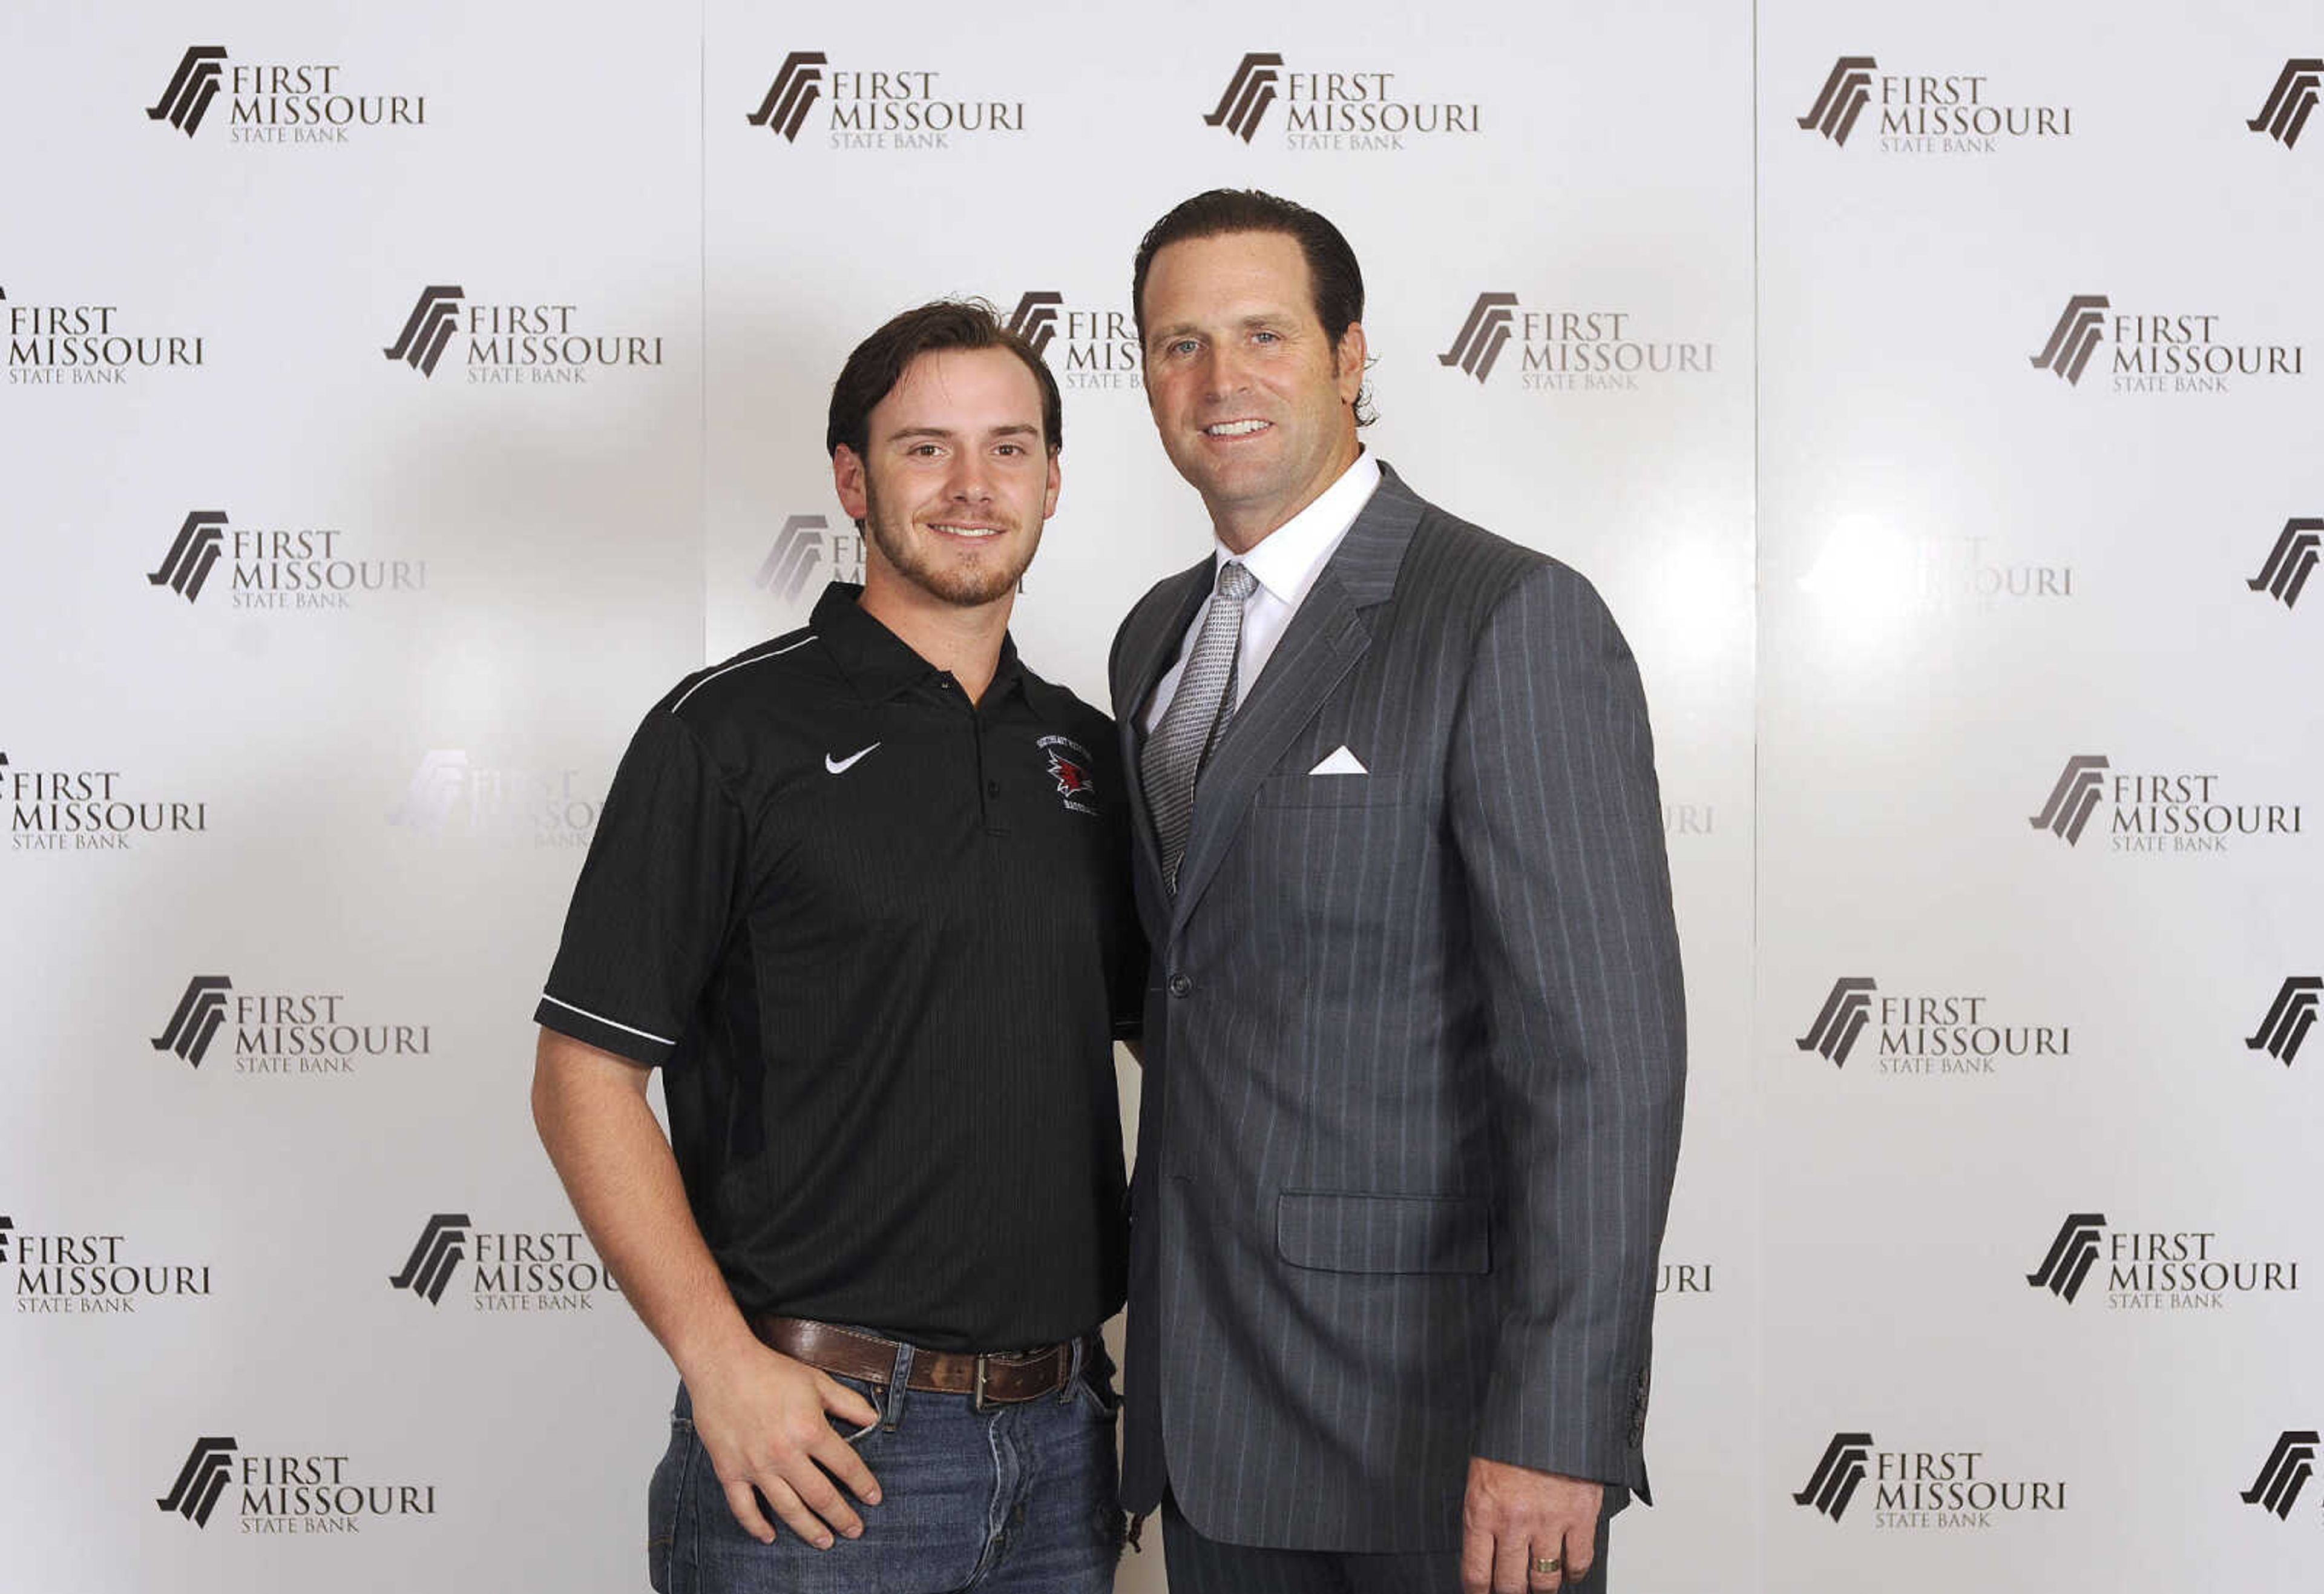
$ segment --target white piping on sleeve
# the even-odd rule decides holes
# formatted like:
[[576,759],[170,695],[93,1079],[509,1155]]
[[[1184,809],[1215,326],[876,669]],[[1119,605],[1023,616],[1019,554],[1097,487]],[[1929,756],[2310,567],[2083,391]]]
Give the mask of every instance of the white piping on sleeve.
[[671,706],[673,712],[703,686],[729,672],[784,654],[816,640],[816,634],[809,633],[794,643],[756,657],[737,661],[706,675],[691,687]]
[[679,1043],[617,1022],[553,996],[543,991],[542,1000],[580,1015],[610,1027],[660,1044],[674,1046]]

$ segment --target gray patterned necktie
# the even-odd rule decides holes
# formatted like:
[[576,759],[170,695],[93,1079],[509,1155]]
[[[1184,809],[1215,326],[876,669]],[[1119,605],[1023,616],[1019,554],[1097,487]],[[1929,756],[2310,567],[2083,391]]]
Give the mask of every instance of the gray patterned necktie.
[[1245,602],[1257,585],[1255,579],[1240,561],[1222,564],[1201,626],[1169,705],[1148,741],[1141,757],[1141,772],[1161,850],[1166,883],[1176,891],[1178,868],[1190,832],[1196,781],[1204,763],[1232,715],[1240,641]]

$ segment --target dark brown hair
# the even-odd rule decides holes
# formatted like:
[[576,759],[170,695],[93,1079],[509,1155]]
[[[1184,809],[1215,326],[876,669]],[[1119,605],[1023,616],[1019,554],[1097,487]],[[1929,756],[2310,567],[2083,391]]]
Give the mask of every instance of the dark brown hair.
[[1002,323],[992,305],[980,300],[931,301],[898,314],[859,344],[850,355],[833,387],[827,418],[826,450],[834,455],[844,443],[860,457],[868,450],[868,416],[902,378],[913,360],[923,353],[1003,348],[1017,357],[1034,375],[1041,394],[1043,431],[1047,450],[1054,457],[1062,448],[1062,405],[1058,387],[1047,366],[1026,338]]

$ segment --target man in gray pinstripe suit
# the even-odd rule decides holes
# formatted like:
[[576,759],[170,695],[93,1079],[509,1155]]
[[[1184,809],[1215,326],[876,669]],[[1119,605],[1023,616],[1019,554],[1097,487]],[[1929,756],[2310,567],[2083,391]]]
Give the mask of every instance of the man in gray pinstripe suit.
[[1655,1265],[1674,1168],[1683,1087],[1683,1005],[1648,723],[1636,665],[1609,614],[1582,576],[1431,506],[1360,446],[1365,356],[1360,271],[1340,232],[1314,212],[1264,194],[1215,190],[1178,206],[1142,242],[1133,282],[1150,408],[1166,450],[1210,511],[1215,553],[1150,590],[1120,629],[1110,676],[1133,783],[1139,903],[1153,948],[1134,1200],[1124,1505],[1162,1513],[1173,1591],[1540,1589],[1601,1587],[1605,1518],[1647,1486],[1642,1458]]

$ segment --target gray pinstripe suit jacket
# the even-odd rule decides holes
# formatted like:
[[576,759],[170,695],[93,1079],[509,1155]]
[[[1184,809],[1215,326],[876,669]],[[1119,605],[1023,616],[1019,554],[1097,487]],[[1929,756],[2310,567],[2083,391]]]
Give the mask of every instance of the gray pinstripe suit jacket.
[[[1685,1038],[1681,978],[1647,718],[1635,663],[1603,602],[1575,571],[1437,511],[1384,469],[1382,483],[1307,596],[1215,750],[1202,780],[1176,894],[1165,889],[1144,793],[1133,790],[1138,899],[1153,949],[1134,1198],[1124,1504],[1151,1510],[1168,1484],[1195,1527],[1226,1542],[1283,1547],[1412,1552],[1457,1547],[1467,1460],[1473,1453],[1646,1491],[1642,1448],[1655,1267],[1679,1142]],[[1140,712],[1211,587],[1210,561],[1153,588],[1120,629],[1110,672],[1129,771],[1138,769]],[[1344,744],[1369,774],[1307,774]]]

